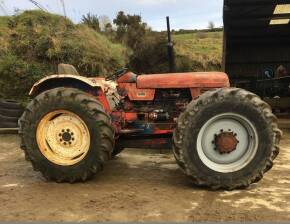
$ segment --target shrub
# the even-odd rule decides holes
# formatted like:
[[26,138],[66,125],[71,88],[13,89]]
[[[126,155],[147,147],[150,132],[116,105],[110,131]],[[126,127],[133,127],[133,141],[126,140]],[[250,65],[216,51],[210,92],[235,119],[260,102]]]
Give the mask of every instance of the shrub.
[[130,58],[130,68],[134,71],[140,73],[159,73],[168,72],[168,64],[167,47],[166,36],[156,33],[150,32],[145,35],[143,41],[139,44],[139,48],[136,48],[134,52]]
[[48,66],[42,65],[42,64],[27,62],[18,57],[14,55],[8,54],[0,58],[0,93],[3,97],[7,98],[11,98],[23,100],[26,99],[28,91],[36,81],[43,77],[43,74],[47,74],[52,69]]
[[124,67],[127,61],[127,49],[119,44],[114,44],[104,36],[85,25],[75,25],[69,20],[61,16],[55,15],[40,11],[27,11],[19,15],[13,17],[12,20],[14,25],[11,29],[10,42],[10,49],[12,53],[22,58],[26,58],[32,61],[54,65],[55,68],[58,63],[66,63],[73,64],[79,70],[80,74],[87,75],[105,75],[112,72],[119,67]]

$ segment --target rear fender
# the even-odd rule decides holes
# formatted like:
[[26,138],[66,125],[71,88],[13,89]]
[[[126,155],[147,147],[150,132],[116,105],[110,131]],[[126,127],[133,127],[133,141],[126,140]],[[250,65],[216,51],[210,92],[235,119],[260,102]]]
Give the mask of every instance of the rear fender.
[[106,92],[105,85],[105,80],[102,78],[88,78],[80,76],[74,75],[64,75],[60,74],[62,75],[54,75],[48,76],[40,80],[36,83],[34,84],[29,93],[29,96],[34,97],[38,95],[47,90],[60,87],[76,88],[94,96],[96,98],[103,104],[104,108],[107,112],[111,111],[110,105],[106,97],[105,90]]

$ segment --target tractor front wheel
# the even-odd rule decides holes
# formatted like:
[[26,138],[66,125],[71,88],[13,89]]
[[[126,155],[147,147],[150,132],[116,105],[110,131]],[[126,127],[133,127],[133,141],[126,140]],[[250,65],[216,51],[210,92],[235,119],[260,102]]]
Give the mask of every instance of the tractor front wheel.
[[189,104],[187,110],[180,116],[177,127],[174,134],[174,154],[178,163],[186,174],[199,186],[207,186],[213,189],[225,189],[229,190],[247,187],[252,183],[257,182],[262,179],[263,175],[272,167],[273,161],[279,153],[279,148],[278,146],[282,132],[278,129],[276,117],[272,113],[271,108],[256,95],[241,89],[231,88],[210,91],[202,95],[196,100]]
[[35,170],[40,171],[46,179],[58,182],[68,182],[72,183],[80,181],[85,181],[102,169],[104,162],[110,159],[114,143],[114,134],[109,116],[105,113],[101,104],[95,99],[89,95],[76,89],[68,88],[56,88],[45,92],[36,97],[28,106],[20,120],[20,133],[22,141],[22,147],[25,153],[26,157],[32,164]]

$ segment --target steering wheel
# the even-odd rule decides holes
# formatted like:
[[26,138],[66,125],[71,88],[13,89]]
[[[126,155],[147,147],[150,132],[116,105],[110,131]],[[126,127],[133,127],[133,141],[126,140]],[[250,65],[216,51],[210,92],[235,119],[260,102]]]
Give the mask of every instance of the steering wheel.
[[108,76],[107,78],[106,76],[106,81],[113,81],[117,79],[123,75],[128,71],[128,68],[124,68],[122,69],[121,69],[117,71],[113,74]]

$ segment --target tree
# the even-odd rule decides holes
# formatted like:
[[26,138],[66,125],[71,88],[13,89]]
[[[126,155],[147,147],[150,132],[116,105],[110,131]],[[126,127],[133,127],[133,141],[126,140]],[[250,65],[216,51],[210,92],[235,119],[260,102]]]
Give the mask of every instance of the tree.
[[100,25],[99,20],[97,15],[93,15],[89,13],[87,15],[83,15],[82,19],[82,23],[85,24],[91,28],[99,32],[100,32]]
[[141,16],[135,15],[126,14],[121,10],[117,15],[113,22],[116,27],[116,35],[115,40],[124,44],[132,50],[128,66],[131,70],[140,73],[162,73],[168,71],[167,44],[166,33],[155,32],[151,30],[149,26],[144,22],[142,20]]
[[105,26],[104,32],[107,33],[112,33],[113,32],[113,28],[111,23],[107,23]]
[[98,18],[99,19],[99,23],[100,29],[103,33],[104,31],[105,33],[106,29],[107,24],[111,24],[111,21],[109,17],[105,15],[103,15]]
[[213,21],[210,21],[208,25],[208,29],[213,30],[215,27],[215,25]]
[[117,16],[113,21],[113,23],[117,26],[117,30],[116,34],[117,33],[116,37],[117,41],[122,42],[124,42],[124,38],[126,34],[127,28],[126,30],[127,23],[128,25],[128,20],[126,15],[125,15],[123,11],[120,11],[117,15]]
[[141,16],[137,15],[131,15],[127,14],[127,15],[122,11],[120,11],[117,16],[113,21],[114,23],[117,27],[117,33],[116,37],[117,41],[124,43],[132,49],[134,50],[138,48],[138,45],[142,43],[143,37],[145,35],[146,31],[147,24],[142,22],[142,20]]

